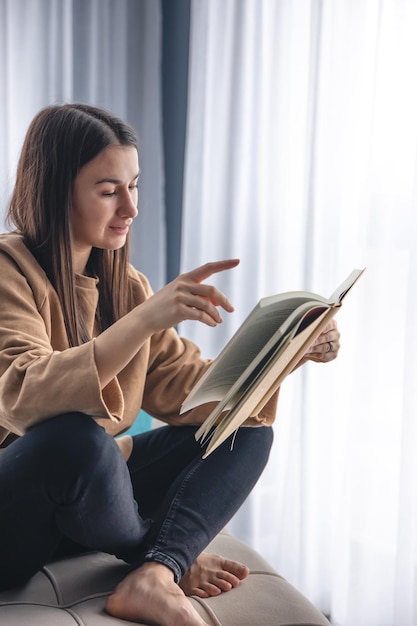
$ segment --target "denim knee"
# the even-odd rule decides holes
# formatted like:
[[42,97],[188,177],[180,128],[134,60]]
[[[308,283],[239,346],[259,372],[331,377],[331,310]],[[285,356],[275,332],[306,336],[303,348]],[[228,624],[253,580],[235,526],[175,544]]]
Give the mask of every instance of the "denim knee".
[[262,426],[258,427],[243,427],[239,429],[236,435],[236,442],[241,450],[247,448],[252,454],[256,454],[257,458],[263,458],[265,463],[267,462],[273,442],[274,435],[272,427],[266,426]]
[[[108,456],[116,453],[118,449],[113,437],[109,436],[101,426],[96,423],[94,419],[83,413],[67,413],[49,419],[31,428],[24,437],[27,448],[33,458],[42,459],[42,464],[49,474],[56,472],[59,478],[73,470],[76,474],[91,470],[97,471],[101,461]],[[76,475],[72,476],[76,480]]]

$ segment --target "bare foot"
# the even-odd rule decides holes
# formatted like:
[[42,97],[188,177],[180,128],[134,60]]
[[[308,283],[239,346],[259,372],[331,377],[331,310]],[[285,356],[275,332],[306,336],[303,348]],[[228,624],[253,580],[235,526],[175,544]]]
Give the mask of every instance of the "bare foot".
[[228,591],[237,586],[249,573],[249,568],[237,561],[229,560],[220,556],[202,552],[188,571],[182,578],[179,585],[186,595],[195,595],[201,598],[218,595],[222,592]]
[[174,576],[170,569],[161,564],[153,562],[148,562],[132,572],[118,585],[112,595],[107,599],[105,607],[108,613],[115,617],[154,626],[209,626],[199,615],[178,585],[174,581]]

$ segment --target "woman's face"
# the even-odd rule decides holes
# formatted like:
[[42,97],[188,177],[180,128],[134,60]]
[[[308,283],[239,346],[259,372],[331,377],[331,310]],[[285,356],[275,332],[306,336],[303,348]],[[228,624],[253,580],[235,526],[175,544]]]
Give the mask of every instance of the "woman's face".
[[137,214],[139,165],[137,150],[132,146],[113,145],[102,151],[91,161],[82,167],[75,179],[72,199],[71,228],[74,269],[78,273],[83,273],[91,251],[92,247],[111,250],[119,249],[125,244],[127,234],[134,218]]

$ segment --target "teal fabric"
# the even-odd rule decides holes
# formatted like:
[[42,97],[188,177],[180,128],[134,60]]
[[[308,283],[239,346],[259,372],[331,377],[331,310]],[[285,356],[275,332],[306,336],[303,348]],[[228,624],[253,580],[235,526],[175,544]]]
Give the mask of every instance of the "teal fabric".
[[134,423],[129,430],[124,433],[125,434],[133,435],[145,432],[151,429],[152,425],[152,418],[145,411],[141,410],[138,415]]

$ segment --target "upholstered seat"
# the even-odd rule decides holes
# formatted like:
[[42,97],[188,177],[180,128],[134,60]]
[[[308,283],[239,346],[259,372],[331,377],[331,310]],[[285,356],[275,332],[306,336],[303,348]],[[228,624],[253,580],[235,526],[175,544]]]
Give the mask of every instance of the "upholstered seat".
[[[109,616],[104,609],[105,599],[127,571],[127,565],[112,556],[100,553],[88,553],[67,558],[51,563],[35,576],[22,588],[0,592],[0,625],[5,626],[118,626],[132,623]],[[208,550],[246,563],[252,572],[235,590],[207,599],[191,598],[192,602],[207,623],[214,626],[329,626],[329,622],[309,601],[287,582],[255,551],[226,532],[222,532],[210,545]]]

